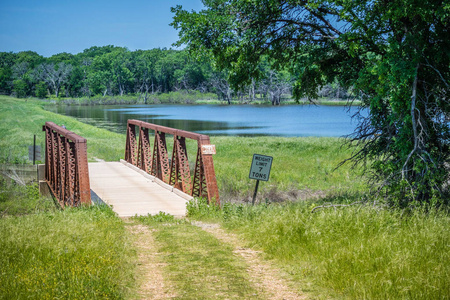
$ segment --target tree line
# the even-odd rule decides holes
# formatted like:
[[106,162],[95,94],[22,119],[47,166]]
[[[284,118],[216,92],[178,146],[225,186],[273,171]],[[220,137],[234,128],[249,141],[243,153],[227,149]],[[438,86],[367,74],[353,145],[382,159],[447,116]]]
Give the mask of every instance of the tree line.
[[[46,58],[33,51],[26,51],[17,53],[7,52],[0,52],[0,93],[20,97],[34,96],[40,98],[53,97],[58,98],[67,97],[71,98],[100,96],[113,96],[134,95],[144,98],[145,103],[151,94],[185,90],[194,90],[206,93],[215,93],[219,99],[229,102],[233,99],[258,99],[269,100],[274,104],[279,104],[284,97],[290,97],[293,83],[291,74],[285,70],[275,70],[268,59],[262,61],[259,66],[262,76],[255,77],[251,82],[237,89],[233,88],[229,83],[230,71],[216,69],[212,60],[205,58],[199,60],[193,59],[186,50],[157,49],[130,51],[126,48],[109,45],[101,47],[94,46],[78,54],[62,53]],[[322,89],[322,96],[344,98],[348,96],[348,92],[335,85],[328,85]]]

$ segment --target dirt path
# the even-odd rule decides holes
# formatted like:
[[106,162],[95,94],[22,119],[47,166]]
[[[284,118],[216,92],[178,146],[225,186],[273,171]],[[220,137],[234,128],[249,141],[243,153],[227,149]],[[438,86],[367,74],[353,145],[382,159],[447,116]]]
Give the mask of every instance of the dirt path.
[[226,232],[217,224],[209,224],[195,221],[191,223],[199,227],[215,236],[216,238],[225,243],[230,244],[234,247],[234,254],[242,257],[248,265],[248,272],[255,286],[260,293],[267,296],[267,299],[287,300],[296,299],[307,299],[306,296],[298,293],[288,286],[284,279],[281,278],[278,270],[271,265],[260,258],[261,252],[243,247],[243,244],[237,236]]
[[138,283],[140,286],[138,290],[139,299],[171,299],[175,297],[174,290],[169,282],[165,281],[162,274],[162,269],[165,264],[160,261],[154,239],[151,231],[146,225],[134,224],[128,219],[124,218],[124,221],[128,224],[127,228],[133,237],[135,246],[138,254],[138,272],[136,276]]

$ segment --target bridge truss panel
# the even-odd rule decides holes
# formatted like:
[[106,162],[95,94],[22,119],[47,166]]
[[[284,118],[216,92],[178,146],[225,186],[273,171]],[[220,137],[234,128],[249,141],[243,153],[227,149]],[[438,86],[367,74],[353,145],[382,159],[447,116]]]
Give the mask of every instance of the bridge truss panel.
[[82,204],[89,205],[91,202],[88,166],[86,140],[80,136],[70,131],[51,122],[46,122],[42,129],[46,132],[45,142],[46,149],[45,154],[45,179],[53,195],[62,207],[71,206],[78,206]]
[[[207,198],[210,204],[213,200],[216,204],[220,205],[219,195],[215,173],[212,154],[208,153],[204,153],[202,146],[211,146],[209,136],[181,130],[149,123],[137,120],[128,120],[127,129],[127,135],[125,155],[125,160],[152,175],[162,180],[166,183],[194,197],[203,197]],[[186,143],[186,139],[197,140],[197,152],[193,178],[190,171]],[[171,160],[169,160],[169,153],[166,141],[166,135],[173,135],[173,144]],[[150,136],[149,138],[150,130],[154,136],[153,150],[151,153]],[[136,127],[139,127],[139,138],[136,137]]]

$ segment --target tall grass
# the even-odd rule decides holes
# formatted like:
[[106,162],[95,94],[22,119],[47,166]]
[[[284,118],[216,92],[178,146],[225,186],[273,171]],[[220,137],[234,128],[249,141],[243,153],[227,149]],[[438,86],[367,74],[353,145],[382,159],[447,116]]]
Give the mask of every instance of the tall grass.
[[210,207],[202,201],[188,205],[188,215],[192,218],[218,221],[228,228],[242,235],[254,247],[262,249],[270,258],[274,259],[302,286],[315,286],[328,290],[331,297],[340,296],[351,299],[450,299],[450,287],[448,283],[450,276],[450,234],[448,230],[450,219],[448,212],[442,211],[431,211],[427,212],[418,210],[408,214],[398,210],[382,210],[367,206],[321,209],[311,214],[311,209],[318,204],[311,202],[303,202],[294,204],[249,206],[226,204],[222,210]]
[[37,184],[31,184],[23,186],[16,183],[11,180],[0,177],[0,217],[7,215],[25,215],[33,213],[55,211],[56,209],[53,200],[40,196]]
[[360,171],[356,169],[351,169],[348,164],[336,169],[339,163],[351,155],[351,150],[342,147],[342,141],[337,138],[316,138],[312,137],[304,138],[262,137],[214,137],[210,140],[216,145],[217,153],[214,157],[214,161],[217,178],[222,198],[246,200],[250,199],[255,186],[255,181],[248,178],[252,158],[254,153],[272,156],[273,160],[269,181],[260,183],[259,188],[258,199],[263,201],[267,199],[271,201],[296,200],[301,196],[298,192],[303,192],[303,198],[318,196],[322,197],[328,194],[338,195],[345,194],[357,194],[364,190],[366,186]]
[[0,219],[0,299],[121,299],[130,294],[134,281],[132,276],[133,266],[133,253],[125,231],[123,222],[108,208],[96,207],[80,209],[67,209],[63,212],[33,214],[26,217],[11,217]]

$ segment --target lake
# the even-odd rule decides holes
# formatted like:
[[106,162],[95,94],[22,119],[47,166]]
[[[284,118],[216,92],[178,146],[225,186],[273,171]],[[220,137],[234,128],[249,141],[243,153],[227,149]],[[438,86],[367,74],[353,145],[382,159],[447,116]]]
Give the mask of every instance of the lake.
[[358,111],[358,107],[299,105],[273,106],[239,105],[127,105],[101,106],[69,106],[56,105],[45,107],[50,111],[74,117],[83,122],[120,133],[126,133],[127,119],[135,119],[169,127],[210,135],[253,136],[265,136],[263,135],[292,137],[299,136],[320,136],[337,137],[351,134],[355,129],[357,124],[356,120],[350,117]]

